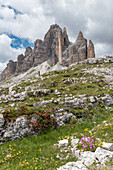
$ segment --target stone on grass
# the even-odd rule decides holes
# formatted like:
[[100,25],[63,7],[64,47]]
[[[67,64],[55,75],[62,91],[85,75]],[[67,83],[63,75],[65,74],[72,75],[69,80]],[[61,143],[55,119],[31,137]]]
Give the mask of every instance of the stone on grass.
[[7,141],[10,140],[20,139],[21,138],[27,136],[31,134],[33,134],[33,130],[30,126],[29,128],[28,121],[25,116],[20,116],[22,117],[17,118],[15,122],[11,124],[10,125],[6,130],[3,136],[3,140]]
[[92,165],[95,161],[95,159],[88,157],[89,158],[85,159],[84,164],[88,167]]
[[102,147],[102,148],[106,149],[110,151],[113,151],[113,143],[109,143],[103,142]]
[[76,161],[78,162],[70,162],[63,166],[59,168],[56,169],[58,170],[87,170],[86,166],[84,164],[83,165],[81,161]]
[[89,98],[91,103],[95,102],[95,98],[93,96],[89,96],[91,97]]
[[90,151],[85,151],[87,152],[81,152],[79,159],[81,162],[82,162],[88,167],[94,163],[96,159],[95,157],[95,153]]
[[59,143],[59,147],[66,146],[68,146],[68,139],[63,139],[65,140],[60,140]]
[[95,152],[95,156],[99,161],[102,165],[103,164],[107,161],[108,157],[112,157],[113,156],[113,152],[106,150],[102,148],[98,147]]
[[3,114],[0,114],[0,127],[2,127],[3,126],[5,121],[4,120]]
[[77,143],[78,145],[79,139],[72,139],[71,141],[71,145],[73,148],[76,147]]
[[73,158],[74,156],[78,158],[79,158],[80,154],[80,150],[78,150],[75,148],[73,148],[72,153]]

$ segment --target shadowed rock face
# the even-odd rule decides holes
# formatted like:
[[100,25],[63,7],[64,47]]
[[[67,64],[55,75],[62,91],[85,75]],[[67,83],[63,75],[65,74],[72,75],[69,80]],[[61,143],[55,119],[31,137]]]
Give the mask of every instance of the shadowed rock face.
[[17,62],[15,62],[11,60],[9,60],[9,63],[8,63],[6,68],[4,70],[0,76],[0,81],[1,81],[7,78],[8,77],[9,77],[15,73],[16,69]]
[[25,57],[22,53],[21,55],[18,56],[17,59],[16,71],[14,72],[18,72],[17,73],[22,71],[23,62]]
[[44,40],[37,39],[34,43],[34,47],[33,49],[29,46],[27,47],[24,55],[22,54],[17,57],[17,62],[12,62],[14,61],[10,60],[5,69],[1,74],[0,77],[0,81],[1,81],[14,74],[24,72],[31,68],[31,67],[36,66],[46,61],[52,66],[56,64],[58,62],[64,66],[68,66],[73,63],[75,62],[82,61],[88,58],[95,58],[94,47],[93,42],[89,41],[89,46],[87,50],[87,41],[83,36],[82,32],[79,32],[79,34],[76,41],[74,43],[70,43],[69,40],[65,26],[63,30],[58,26],[60,25],[54,24],[56,25],[51,25],[50,28],[44,37]]
[[30,55],[31,55],[32,51],[32,49],[29,45],[26,49],[25,54],[26,57]]

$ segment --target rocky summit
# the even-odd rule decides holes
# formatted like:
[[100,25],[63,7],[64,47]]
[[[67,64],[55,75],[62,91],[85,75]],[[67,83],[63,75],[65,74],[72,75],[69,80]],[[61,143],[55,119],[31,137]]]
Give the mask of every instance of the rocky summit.
[[95,56],[94,46],[91,40],[89,42],[89,46],[87,45],[87,41],[84,37],[82,32],[79,32],[79,34],[76,41],[73,43],[70,42],[67,33],[65,26],[63,30],[62,30],[59,25],[55,24],[56,25],[51,25],[50,28],[46,34],[45,33],[44,39],[43,41],[39,39],[38,39],[34,42],[34,46],[33,50],[30,46],[27,47],[24,55],[22,54],[21,54],[17,57],[17,61],[15,62],[11,60],[9,60],[9,62],[7,65],[7,66],[1,74],[0,77],[0,81],[1,81],[13,75],[18,73],[22,73],[28,70],[32,67],[38,66],[39,65],[46,61],[52,66],[53,66],[59,62],[60,64],[64,66],[68,66],[75,62],[82,61],[89,58],[94,58]]

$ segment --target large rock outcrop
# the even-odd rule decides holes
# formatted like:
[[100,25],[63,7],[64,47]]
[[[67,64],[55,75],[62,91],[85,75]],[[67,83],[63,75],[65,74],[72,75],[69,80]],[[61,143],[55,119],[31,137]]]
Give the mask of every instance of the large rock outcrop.
[[93,58],[95,57],[94,46],[92,42],[93,41],[89,41],[89,46],[87,50],[87,41],[83,36],[82,32],[79,32],[79,34],[76,41],[73,43],[70,42],[67,33],[65,26],[63,30],[62,30],[59,25],[55,24],[56,25],[51,25],[50,28],[44,37],[44,40],[37,39],[34,43],[34,47],[33,49],[29,46],[27,47],[24,55],[22,54],[17,57],[17,62],[12,62],[14,61],[10,60],[5,69],[1,74],[0,77],[0,81],[1,81],[12,75],[16,73],[21,73],[26,71],[31,68],[31,67],[36,66],[46,61],[52,66],[56,64],[58,61],[61,65],[66,66],[68,66],[73,63],[75,62],[82,61],[88,58]]

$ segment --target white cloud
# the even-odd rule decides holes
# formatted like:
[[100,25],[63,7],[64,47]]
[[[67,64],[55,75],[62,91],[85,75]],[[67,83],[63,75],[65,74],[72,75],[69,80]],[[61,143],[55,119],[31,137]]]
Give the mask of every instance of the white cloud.
[[11,6],[19,11],[23,13],[26,13],[31,14],[31,13],[34,8],[39,9],[40,7],[40,1],[38,0],[4,0],[6,1],[2,0],[1,0],[1,4],[3,4],[7,6]]
[[112,45],[104,43],[99,43],[95,44],[95,47],[97,56],[95,57],[103,57],[105,55],[111,55],[109,56],[113,55]]
[[[1,35],[0,36],[0,62],[3,63],[9,62],[8,61],[9,59],[16,60],[17,59],[17,55],[18,55],[24,52],[26,50],[24,48],[20,48],[16,49],[11,47],[10,44],[11,46],[12,39],[10,39],[7,35],[3,34]],[[4,67],[4,64],[3,65]]]
[[[14,16],[9,18],[8,18],[0,13],[0,17],[3,17],[3,19],[0,19],[0,25],[1,25],[0,29],[0,33],[7,32],[21,38],[29,38],[33,43],[37,38],[41,38],[42,39],[46,30],[48,29],[50,25],[54,23],[55,20],[53,16],[49,16],[49,17],[44,14],[44,10],[43,5],[38,1],[40,0],[5,0],[7,1],[2,1],[1,5],[2,4],[6,6],[8,5],[12,7],[16,10],[22,12],[17,15],[15,13]],[[12,11],[15,12],[13,10],[6,7],[5,6],[2,10],[4,11],[4,15],[6,13],[6,9],[8,9],[11,13]]]
[[[70,37],[75,38],[80,30],[84,32],[84,34],[87,38],[91,39],[96,42],[95,43],[99,42],[101,43],[104,41],[109,42],[113,42],[112,30],[113,30],[112,14],[113,8],[113,1],[111,0],[105,1],[107,0],[67,0],[55,0],[57,1],[51,0],[1,0],[1,4],[5,5],[9,5],[24,14],[19,14],[14,18],[15,17],[10,17],[10,19],[5,18],[7,19],[0,20],[0,32],[6,32],[11,33],[22,38],[28,38],[32,40],[32,42],[36,40],[34,39],[41,38],[41,40],[48,29],[48,27],[56,21],[56,22],[62,26],[66,26],[69,33]],[[8,10],[12,12],[12,8]],[[108,35],[104,35],[107,33],[108,31]]]
[[14,11],[11,9],[10,9],[7,7],[4,8],[0,6],[0,17],[7,20],[9,19],[13,19],[15,14],[14,15]]
[[7,63],[1,63],[0,61],[0,74],[6,67]]

